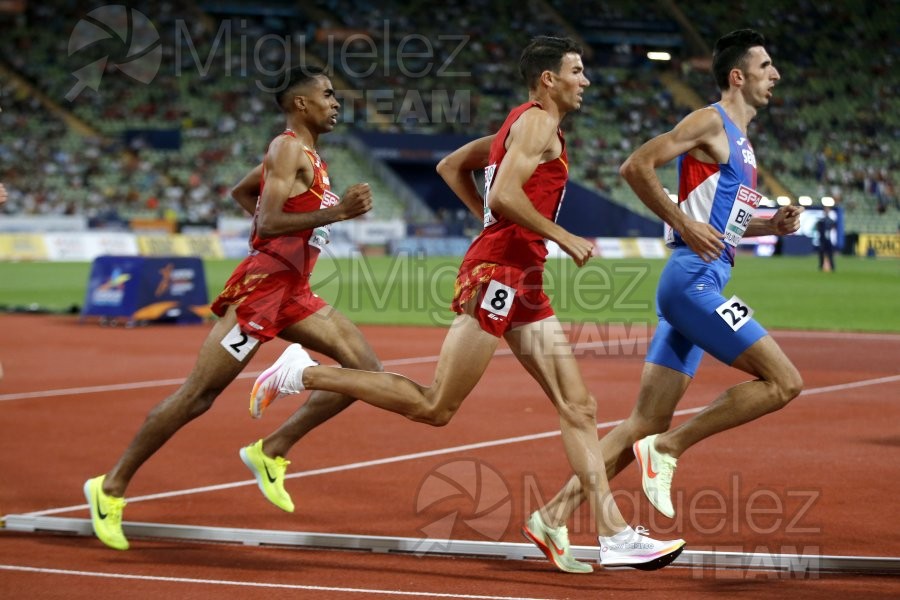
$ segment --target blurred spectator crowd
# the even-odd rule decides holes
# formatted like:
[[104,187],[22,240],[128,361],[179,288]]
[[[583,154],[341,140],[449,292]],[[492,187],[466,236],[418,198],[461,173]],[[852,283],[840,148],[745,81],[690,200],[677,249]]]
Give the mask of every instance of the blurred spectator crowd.
[[[833,196],[857,231],[896,231],[900,204],[895,177],[900,156],[899,45],[900,3],[890,0],[862,0],[852,3],[806,0],[736,0],[722,5],[682,3],[683,22],[655,4],[634,0],[466,0],[437,4],[420,0],[319,0],[303,3],[271,0],[237,8],[235,3],[150,1],[135,6],[151,25],[129,13],[99,13],[96,4],[75,0],[28,2],[24,13],[0,15],[0,69],[10,72],[0,78],[0,178],[11,195],[1,210],[10,214],[85,214],[98,226],[116,227],[138,216],[207,223],[223,215],[243,215],[227,194],[233,184],[263,158],[266,143],[284,124],[270,94],[284,68],[307,62],[328,67],[344,106],[338,131],[373,130],[402,133],[487,135],[497,129],[510,108],[525,98],[518,72],[518,53],[533,35],[552,33],[576,36],[590,47],[585,59],[590,84],[582,111],[565,122],[575,180],[639,211],[643,209],[617,175],[618,166],[639,143],[668,129],[695,106],[666,84],[673,76],[694,93],[699,104],[715,101],[719,96],[702,58],[720,34],[750,26],[766,34],[769,51],[782,75],[770,107],[755,119],[750,135],[765,171],[793,195]],[[373,158],[346,145],[325,141],[322,152],[337,178],[339,192],[362,172],[371,175]],[[650,44],[624,34],[632,23],[681,42],[671,49],[675,60],[662,64],[645,59]],[[74,32],[86,21],[105,26],[110,36],[82,48]],[[93,90],[85,68],[101,60],[99,86]],[[403,216],[403,207],[386,202],[383,216]],[[664,183],[674,186],[674,168],[664,169]],[[763,192],[774,195],[779,188],[762,179]],[[113,34],[127,30],[135,34],[123,39]],[[155,136],[166,132],[163,145]]]

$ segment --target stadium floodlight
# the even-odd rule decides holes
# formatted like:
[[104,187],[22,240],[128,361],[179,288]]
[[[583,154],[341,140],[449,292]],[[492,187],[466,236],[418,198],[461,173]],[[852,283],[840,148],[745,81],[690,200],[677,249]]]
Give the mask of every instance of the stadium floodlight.
[[829,196],[823,196],[821,199],[821,205],[827,207],[831,207],[835,205],[835,202],[833,197]]
[[647,57],[649,60],[660,61],[670,61],[671,57],[670,53],[662,51],[647,51]]
[[811,206],[812,204],[812,198],[809,196],[800,196],[798,199],[800,205],[803,206]]
[[788,196],[784,196],[782,195],[777,197],[777,204],[780,206],[786,206],[790,205],[791,201],[789,197]]

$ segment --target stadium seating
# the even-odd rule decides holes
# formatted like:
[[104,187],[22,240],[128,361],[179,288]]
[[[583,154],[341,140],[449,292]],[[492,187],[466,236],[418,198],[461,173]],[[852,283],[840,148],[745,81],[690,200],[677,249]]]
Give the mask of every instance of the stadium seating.
[[[639,213],[649,214],[618,175],[618,166],[639,143],[669,128],[689,110],[664,83],[663,68],[644,60],[642,44],[612,43],[604,23],[641,23],[669,41],[680,36],[671,68],[707,102],[718,98],[709,72],[691,67],[692,39],[711,43],[725,31],[749,25],[764,32],[782,77],[771,106],[750,125],[761,163],[794,195],[832,196],[844,207],[849,232],[896,232],[900,207],[894,177],[900,153],[900,113],[891,107],[900,86],[893,26],[900,21],[900,4],[875,0],[863,0],[852,8],[803,0],[777,0],[763,4],[742,0],[727,5],[677,6],[685,20],[670,12],[673,3],[649,4],[635,0],[585,3],[574,0],[470,0],[440,5],[419,1],[318,0],[310,3],[261,2],[239,15],[232,4],[165,3],[158,0],[141,4],[162,40],[163,67],[148,86],[107,68],[98,91],[84,89],[74,101],[63,100],[77,82],[72,73],[110,46],[70,53],[67,44],[83,9],[69,2],[28,3],[25,15],[0,17],[5,32],[0,45],[6,68],[25,83],[4,82],[0,88],[0,125],[17,134],[0,140],[0,177],[11,191],[4,213],[80,213],[108,223],[143,215],[199,222],[241,213],[228,196],[229,188],[257,161],[284,122],[256,84],[285,64],[285,47],[333,69],[336,84],[357,99],[345,102],[343,135],[360,128],[399,132],[484,134],[497,129],[509,107],[523,99],[516,62],[520,48],[535,34],[565,32],[593,44],[587,74],[592,81],[581,113],[564,123],[573,160],[571,177]],[[406,208],[396,183],[384,179],[377,160],[337,135],[321,149],[340,186],[365,177],[377,187],[376,217],[435,218]],[[175,150],[160,149],[147,137],[152,130],[169,130],[181,141]],[[465,98],[468,112],[433,119],[447,99]],[[373,91],[393,94],[386,110],[379,110]],[[664,186],[675,187],[674,167],[661,169]],[[848,31],[856,48],[884,48],[883,52],[848,51]],[[39,92],[57,103],[59,114],[37,99]],[[72,116],[86,126],[88,134],[70,125]],[[420,101],[424,111],[399,113]],[[374,41],[375,55],[350,54],[370,47]],[[343,45],[354,32],[358,41]]]

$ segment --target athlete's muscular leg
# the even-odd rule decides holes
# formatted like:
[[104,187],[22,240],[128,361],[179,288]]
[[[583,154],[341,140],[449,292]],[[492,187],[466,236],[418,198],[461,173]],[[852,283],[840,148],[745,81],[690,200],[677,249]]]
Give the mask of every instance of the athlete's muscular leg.
[[[278,336],[292,342],[298,342],[308,349],[328,356],[345,368],[369,371],[382,371],[382,366],[371,347],[357,327],[341,313],[332,307],[324,307],[315,314],[285,329]],[[338,414],[354,402],[355,398],[333,392],[315,391],[301,407],[283,424],[263,440],[263,452],[269,456],[286,456],[290,448],[311,430]]]
[[741,354],[731,365],[757,378],[753,381],[745,382],[728,389],[700,413],[674,429],[659,436],[656,440],[656,448],[677,457],[699,441],[717,433],[753,420],[783,407],[802,392],[803,382],[798,371],[771,336],[766,335]]
[[468,315],[459,315],[454,321],[442,346],[433,382],[430,387],[424,387],[396,373],[382,373],[318,366],[308,367],[303,374],[303,384],[306,389],[317,390],[327,390],[353,397],[377,407],[400,414],[415,421],[437,426],[447,424],[483,374],[500,340],[483,330],[475,319]]
[[141,427],[117,463],[107,475],[103,487],[104,493],[121,498],[135,472],[167,441],[183,426],[206,411],[220,394],[239,374],[256,351],[258,346],[249,352],[241,363],[220,345],[221,340],[238,323],[232,306],[214,326],[201,347],[195,366],[178,390],[151,410]]
[[[590,505],[599,535],[610,536],[626,528],[627,524],[618,509],[610,491],[596,427],[596,403],[584,383],[567,337],[556,317],[552,317],[510,330],[505,337],[514,353],[526,369],[535,377],[556,407],[559,414],[563,444],[570,464]],[[545,518],[552,521],[551,515],[545,514]]]
[[[638,399],[629,417],[601,438],[600,449],[604,458],[607,478],[611,480],[634,460],[632,444],[645,436],[666,431],[677,406],[693,378],[678,371],[652,363],[644,363]],[[570,517],[585,499],[579,479],[573,475],[560,491],[543,507],[547,517],[545,521],[552,526],[560,526],[566,524]]]

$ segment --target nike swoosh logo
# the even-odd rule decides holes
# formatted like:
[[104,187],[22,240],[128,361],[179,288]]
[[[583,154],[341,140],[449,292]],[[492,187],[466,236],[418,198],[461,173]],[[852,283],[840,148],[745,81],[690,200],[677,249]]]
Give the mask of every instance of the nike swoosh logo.
[[109,514],[103,512],[101,507],[99,490],[95,494],[95,499],[97,506],[97,512],[98,516],[101,520],[105,520]]
[[647,476],[651,479],[656,478],[659,472],[654,472],[652,469],[650,456],[648,452],[646,463],[646,470]]
[[264,465],[264,469],[266,473],[266,475],[270,483],[275,483],[277,479],[278,478],[273,478],[268,470],[267,465]]
[[557,554],[557,555],[561,556],[564,554],[564,550],[557,547],[553,540],[548,536],[548,540],[549,544]]

